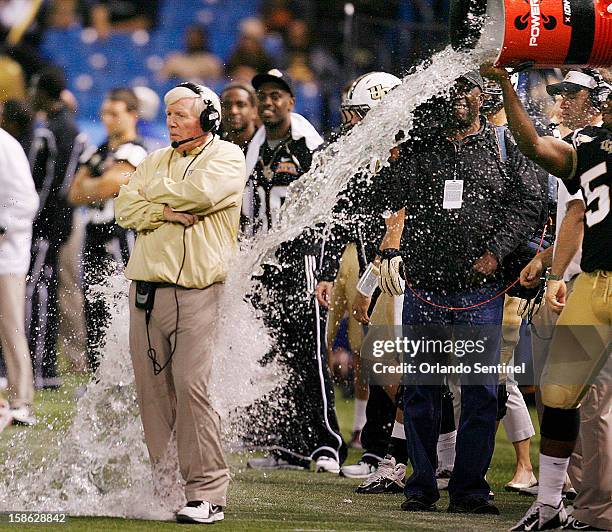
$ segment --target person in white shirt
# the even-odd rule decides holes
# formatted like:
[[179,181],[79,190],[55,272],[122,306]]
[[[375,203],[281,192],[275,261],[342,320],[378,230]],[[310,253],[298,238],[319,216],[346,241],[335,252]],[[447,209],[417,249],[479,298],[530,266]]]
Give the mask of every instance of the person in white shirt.
[[0,128],[0,339],[7,369],[9,403],[10,409],[5,412],[0,422],[3,427],[10,423],[32,426],[36,421],[32,411],[33,393],[33,374],[29,348],[25,333],[25,310],[26,276],[29,268],[33,221],[38,209],[39,201],[30,170],[28,160],[19,142],[5,131]]

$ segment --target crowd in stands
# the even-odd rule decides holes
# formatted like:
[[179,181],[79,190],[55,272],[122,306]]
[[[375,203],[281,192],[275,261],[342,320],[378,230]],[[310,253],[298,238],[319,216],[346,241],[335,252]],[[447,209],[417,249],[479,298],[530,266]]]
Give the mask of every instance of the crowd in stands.
[[23,81],[11,84],[17,96],[34,73],[48,63],[64,68],[68,87],[76,98],[78,119],[85,125],[95,119],[104,95],[111,87],[146,85],[162,95],[175,81],[186,80],[204,82],[218,90],[229,80],[248,81],[254,74],[274,67],[286,70],[294,78],[301,97],[297,109],[319,127],[326,130],[339,125],[338,95],[342,86],[361,72],[383,68],[401,73],[444,43],[446,38],[444,2],[421,2],[409,7],[403,2],[380,2],[361,0],[354,3],[355,15],[351,19],[352,30],[346,35],[344,2],[245,1],[238,4],[222,0],[130,1],[64,0],[7,0],[0,4],[0,37],[4,37],[3,56],[14,60],[21,68]]

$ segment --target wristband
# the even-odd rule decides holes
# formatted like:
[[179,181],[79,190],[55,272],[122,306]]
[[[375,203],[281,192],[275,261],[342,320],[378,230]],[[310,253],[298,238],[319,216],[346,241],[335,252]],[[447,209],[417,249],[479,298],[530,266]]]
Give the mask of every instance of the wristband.
[[401,256],[399,249],[393,248],[386,248],[388,249],[380,250],[378,252],[378,256],[383,260],[391,259],[397,256]]
[[548,273],[546,277],[547,281],[549,280],[554,281],[559,281],[563,280],[563,277],[559,275],[551,274],[553,273]]
[[357,291],[364,296],[368,297],[372,297],[373,294],[378,285],[378,279],[380,275],[379,269],[370,262],[363,274],[358,281],[356,288]]

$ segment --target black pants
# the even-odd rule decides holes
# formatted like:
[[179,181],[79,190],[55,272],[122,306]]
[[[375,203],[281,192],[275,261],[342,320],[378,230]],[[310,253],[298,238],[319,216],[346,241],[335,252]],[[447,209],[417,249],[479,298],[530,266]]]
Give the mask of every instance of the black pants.
[[362,430],[361,437],[361,441],[364,451],[362,455],[362,460],[375,465],[388,453],[389,444],[391,439],[391,435],[395,419],[397,407],[394,401],[392,401],[382,386],[374,385],[370,385],[368,399],[366,405],[366,422]]
[[251,409],[253,421],[249,438],[252,444],[273,450],[277,455],[290,462],[305,465],[323,455],[334,457],[342,463],[346,457],[347,448],[341,436],[335,410],[334,395],[326,358],[325,337],[325,316],[314,297],[316,260],[314,255],[303,255],[284,263],[282,267],[264,266],[264,275],[260,278],[264,294],[254,295],[252,301],[263,313],[265,323],[274,338],[275,346],[267,358],[276,360],[288,376],[288,381]]
[[58,298],[59,250],[61,243],[37,237],[32,244],[30,270],[28,275],[26,305],[26,321],[30,351],[31,352],[35,384],[37,388],[47,385],[54,385],[57,377],[57,349],[59,318]]
[[90,367],[94,371],[98,368],[100,356],[105,344],[105,333],[110,320],[108,304],[102,296],[91,290],[92,287],[104,285],[106,278],[126,265],[131,249],[129,232],[113,223],[96,225],[90,223],[86,228],[83,258],[83,279],[84,305],[87,340],[87,354]]

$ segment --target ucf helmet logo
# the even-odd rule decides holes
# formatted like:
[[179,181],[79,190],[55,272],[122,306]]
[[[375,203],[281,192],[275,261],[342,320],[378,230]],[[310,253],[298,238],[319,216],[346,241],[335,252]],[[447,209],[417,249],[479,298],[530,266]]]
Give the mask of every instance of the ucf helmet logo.
[[381,84],[378,84],[368,88],[369,93],[372,100],[378,100],[380,99],[390,91],[390,87],[386,87]]

